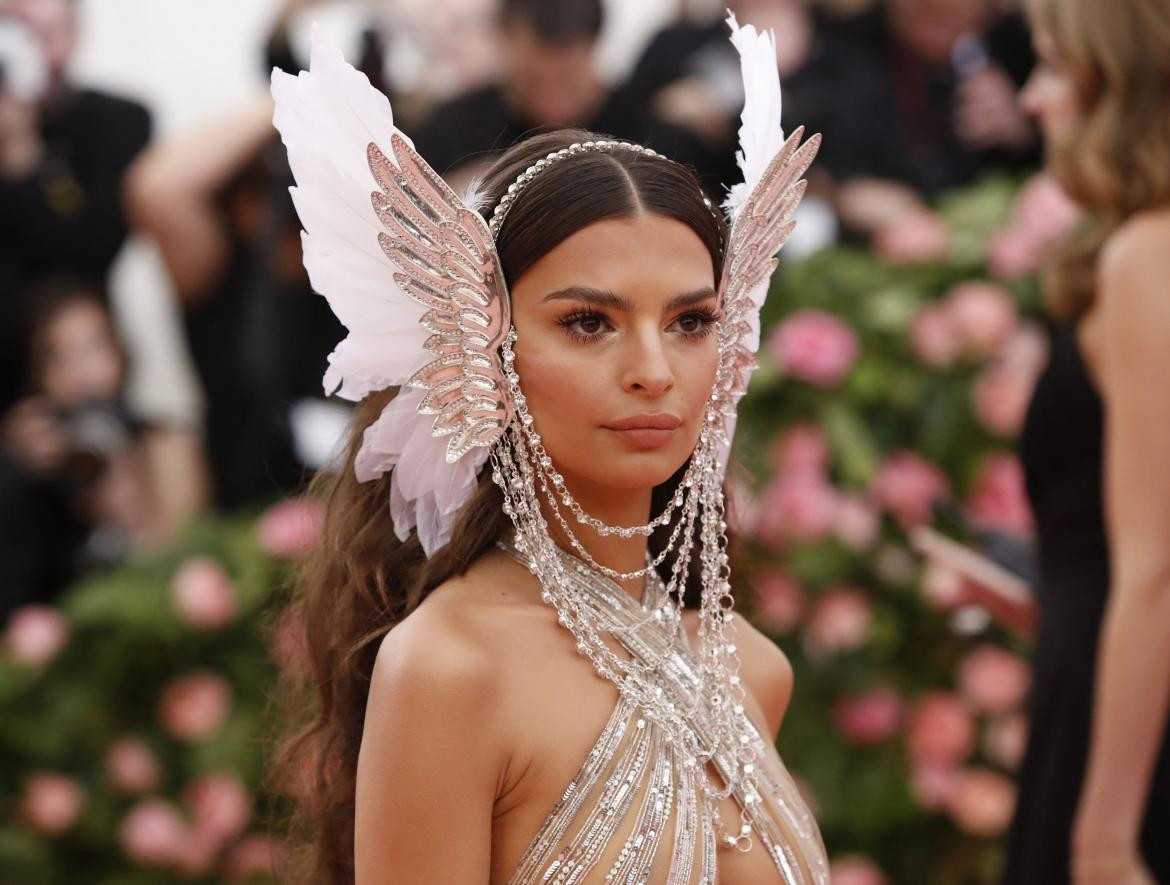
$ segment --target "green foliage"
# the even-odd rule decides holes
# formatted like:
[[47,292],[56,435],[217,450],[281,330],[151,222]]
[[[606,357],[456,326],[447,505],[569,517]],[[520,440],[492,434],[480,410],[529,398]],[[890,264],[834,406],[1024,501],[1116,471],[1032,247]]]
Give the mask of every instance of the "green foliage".
[[[264,790],[265,716],[275,672],[264,635],[288,580],[287,562],[262,550],[252,517],[196,524],[171,551],[143,557],[76,587],[61,603],[69,638],[56,657],[38,667],[0,659],[0,882],[223,882],[248,836],[269,829],[275,800]],[[905,712],[923,692],[954,692],[956,667],[975,641],[1008,647],[1010,640],[992,627],[977,636],[955,635],[950,614],[926,603],[919,589],[920,570],[900,524],[886,513],[865,544],[828,530],[802,539],[762,537],[748,524],[737,577],[741,597],[760,623],[769,627],[762,587],[769,575],[782,574],[804,597],[796,622],[771,627],[796,668],[796,690],[778,742],[785,761],[809,789],[831,855],[860,854],[873,858],[893,883],[987,883],[994,880],[999,855],[995,836],[967,832],[943,809],[927,810],[911,784]],[[1016,183],[995,179],[972,191],[950,197],[939,207],[956,232],[952,260],[926,266],[890,267],[862,249],[840,246],[783,268],[765,307],[761,364],[740,410],[736,452],[748,469],[756,513],[771,506],[768,490],[777,481],[774,452],[777,439],[797,425],[818,427],[829,452],[823,482],[877,510],[871,487],[890,455],[907,450],[936,466],[961,498],[988,455],[1005,449],[1009,441],[984,428],[971,407],[971,387],[981,368],[980,359],[960,359],[946,369],[927,369],[907,342],[911,325],[923,307],[939,302],[954,285],[983,276],[984,239],[1005,219]],[[179,864],[152,865],[127,855],[121,840],[127,814],[144,798],[114,784],[106,758],[113,742],[128,736],[140,739],[159,761],[159,780],[144,795],[169,800],[192,828],[198,821],[187,788],[209,773],[229,773],[252,795],[254,811],[244,832],[233,831],[222,846]],[[806,308],[830,313],[853,330],[860,346],[856,361],[840,382],[823,388],[784,372],[767,348],[769,330]],[[202,738],[177,738],[162,709],[165,689],[190,673],[214,674],[230,688],[230,708],[224,720]],[[193,560],[217,562],[228,578],[238,610],[222,627],[195,629],[173,602],[176,571]],[[31,775],[48,770],[76,781],[85,797],[78,814],[55,836],[31,826],[26,803]],[[898,724],[880,739],[860,742],[843,733],[836,713],[841,700],[891,689],[905,706]],[[818,606],[844,586],[863,601],[867,620],[862,639],[828,651],[817,648]],[[1037,308],[1035,285],[1026,279],[1010,289],[1024,314]],[[977,745],[958,764],[1004,770]],[[976,711],[979,729],[989,721]]]

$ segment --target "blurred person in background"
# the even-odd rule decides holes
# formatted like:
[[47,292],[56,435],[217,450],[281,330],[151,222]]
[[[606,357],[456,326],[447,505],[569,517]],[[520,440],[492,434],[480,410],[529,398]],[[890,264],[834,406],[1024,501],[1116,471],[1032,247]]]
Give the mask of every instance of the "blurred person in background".
[[[658,32],[644,49],[629,79],[628,88],[665,121],[693,131],[701,139],[706,153],[698,170],[705,186],[728,188],[739,179],[734,160],[734,149],[743,99],[739,57],[727,39],[726,11],[721,3],[711,16],[690,15]],[[726,7],[743,24],[751,24],[762,30],[771,29],[776,37],[777,63],[783,89],[783,114],[787,131],[799,120],[813,133],[824,130],[820,114],[829,101],[825,91],[833,89],[833,78],[821,67],[822,56],[818,34],[824,23],[818,9],[806,0],[728,0]]]
[[595,69],[596,50],[603,23],[602,0],[500,0],[499,17],[502,69],[499,81],[437,105],[420,128],[410,133],[417,149],[458,189],[490,163],[495,154],[534,132],[567,127],[578,127],[640,142],[692,167],[702,165],[703,143],[686,129],[665,123],[650,113],[631,91],[620,87],[611,89],[601,82]]
[[204,502],[199,444],[187,432],[144,424],[129,412],[123,401],[127,364],[104,299],[85,279],[62,277],[44,279],[27,295],[35,306],[31,321],[25,395],[0,416],[0,580],[0,620],[19,604],[46,601],[90,568],[113,564],[130,551],[168,543]]
[[1170,882],[1170,661],[1166,646],[1170,631],[1170,406],[1165,384],[1170,375],[1170,31],[1170,5],[1163,0],[1029,0],[1039,64],[1022,95],[1023,106],[1042,124],[1049,169],[1089,218],[1055,254],[1044,282],[1053,319],[1051,359],[1034,392],[1021,443],[1029,496],[1035,517],[1040,565],[1038,623],[1028,746],[1019,776],[1018,802],[1009,840],[1004,882],[1010,885],[1142,885]]
[[[127,185],[128,206],[135,223],[157,243],[179,299],[188,344],[205,397],[204,433],[217,508],[233,510],[298,490],[310,465],[298,444],[293,425],[300,408],[323,401],[320,379],[328,355],[343,331],[323,298],[313,292],[301,260],[300,228],[288,190],[293,180],[272,125],[272,101],[265,95],[240,110],[150,147],[132,168]],[[285,32],[290,14],[315,4],[291,0],[278,18],[267,60],[299,69]]]
[[949,234],[939,217],[926,207],[928,198],[969,183],[989,169],[1026,166],[1039,162],[1037,132],[1016,101],[1018,92],[1034,64],[1026,24],[1018,13],[1005,12],[995,0],[887,0],[874,9],[839,23],[825,34],[822,64],[833,73],[823,120],[826,148],[821,158],[839,185],[838,210],[844,227],[874,242],[880,252],[896,262],[939,258],[949,247]]
[[19,380],[27,360],[29,311],[35,307],[23,296],[40,275],[69,271],[95,281],[95,291],[103,291],[106,274],[128,231],[121,199],[122,177],[135,156],[148,143],[151,127],[148,112],[137,103],[70,84],[66,72],[78,38],[75,0],[0,0],[0,408],[11,404],[19,392]]

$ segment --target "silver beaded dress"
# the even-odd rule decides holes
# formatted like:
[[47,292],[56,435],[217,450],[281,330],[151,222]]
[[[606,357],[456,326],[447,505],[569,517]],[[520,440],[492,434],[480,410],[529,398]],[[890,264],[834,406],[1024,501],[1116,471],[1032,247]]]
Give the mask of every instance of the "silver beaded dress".
[[[514,885],[598,882],[653,883],[714,885],[718,880],[718,856],[735,848],[718,848],[716,825],[697,778],[709,777],[701,765],[676,751],[665,730],[649,719],[635,703],[620,693],[615,709],[578,770],[527,849],[510,882]],[[678,611],[659,580],[648,580],[641,604],[618,585],[566,554],[573,564],[566,570],[578,593],[593,608],[600,624],[629,656],[656,661],[666,652],[658,683],[699,736],[710,730],[701,703],[695,704],[700,683],[697,662],[678,623]],[[794,885],[828,884],[828,867],[817,825],[770,741],[760,734],[764,745],[759,775],[733,797],[750,822],[752,839],[771,857],[777,876],[766,881]],[[725,761],[716,755],[711,764],[722,772]],[[740,818],[724,822],[739,834]]]

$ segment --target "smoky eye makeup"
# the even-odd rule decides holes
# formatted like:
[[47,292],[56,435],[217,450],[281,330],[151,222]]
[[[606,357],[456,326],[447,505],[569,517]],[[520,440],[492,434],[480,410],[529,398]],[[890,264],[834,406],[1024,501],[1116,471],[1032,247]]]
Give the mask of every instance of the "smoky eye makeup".
[[[613,331],[613,325],[606,313],[593,309],[580,308],[569,312],[556,319],[556,323],[572,340],[582,343],[594,342],[603,339],[608,332]],[[706,337],[721,318],[720,314],[706,307],[686,309],[673,317],[666,329],[676,329],[682,337],[689,339],[698,339]]]

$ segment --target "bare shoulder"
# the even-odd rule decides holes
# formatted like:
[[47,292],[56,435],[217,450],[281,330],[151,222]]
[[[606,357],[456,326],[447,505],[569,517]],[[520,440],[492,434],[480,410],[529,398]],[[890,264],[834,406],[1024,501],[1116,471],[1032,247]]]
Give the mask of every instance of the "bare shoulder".
[[[523,613],[535,607],[530,604],[533,591],[524,581],[528,573],[516,564],[514,568],[494,557],[485,557],[463,575],[451,578],[434,589],[418,607],[383,638],[374,671],[374,687],[401,688],[410,693],[429,692],[439,697],[476,698],[480,706],[486,705],[503,690],[506,678],[502,667],[501,640],[523,626]],[[506,622],[509,630],[499,629]]]
[[382,639],[374,668],[372,692],[380,687],[407,695],[429,694],[474,696],[493,687],[495,676],[491,655],[458,607],[450,605],[422,605],[398,624]]
[[1099,278],[1103,291],[1107,296],[1123,298],[1132,303],[1133,299],[1149,299],[1151,308],[1164,309],[1170,317],[1170,299],[1167,295],[1167,280],[1170,275],[1170,209],[1159,209],[1138,214],[1127,220],[1112,233],[1102,249],[1099,266]]
[[[728,632],[729,640],[733,636],[740,662],[740,676],[747,691],[759,706],[773,739],[777,735],[793,691],[794,680],[792,667],[786,655],[776,644],[736,611],[733,615],[733,630]],[[683,615],[693,649],[698,643],[698,612],[688,611]]]
[[785,654],[773,640],[764,634],[739,613],[733,613],[737,648],[740,656],[741,676],[763,710],[770,730],[774,738],[778,732],[793,691],[794,680],[792,666]]
[[[477,623],[473,608],[441,586],[381,640],[368,690],[356,782],[355,853],[359,882],[385,881],[386,870],[394,870],[411,881],[486,881],[489,869],[492,809],[509,755],[509,734],[501,708],[508,694],[497,656]],[[449,833],[461,833],[453,845]]]

